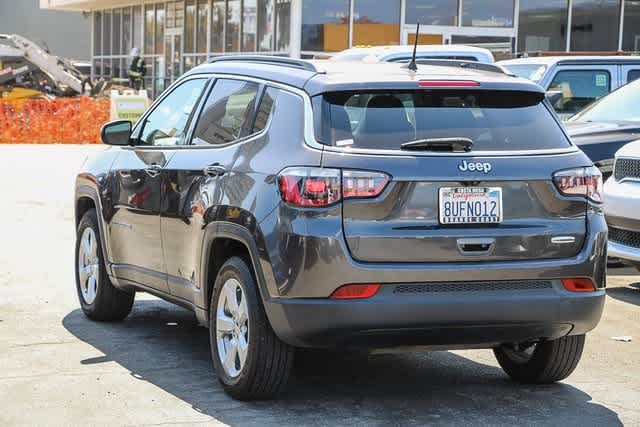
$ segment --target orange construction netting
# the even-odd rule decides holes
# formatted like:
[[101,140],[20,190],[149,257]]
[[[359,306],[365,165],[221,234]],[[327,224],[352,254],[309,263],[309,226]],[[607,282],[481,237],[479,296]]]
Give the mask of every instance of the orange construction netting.
[[0,101],[0,144],[15,143],[54,144],[100,144],[100,130],[102,125],[110,119],[110,101],[106,99],[97,99],[86,97],[77,98],[39,99],[32,99],[8,101]]

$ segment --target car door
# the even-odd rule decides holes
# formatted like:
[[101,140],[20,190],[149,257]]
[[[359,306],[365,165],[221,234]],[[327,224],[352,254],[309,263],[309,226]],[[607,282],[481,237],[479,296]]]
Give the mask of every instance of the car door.
[[207,82],[207,78],[196,78],[184,81],[171,88],[167,93],[135,127],[132,137],[134,145],[130,147],[123,147],[112,167],[114,213],[109,223],[112,253],[112,268],[116,277],[150,287],[163,292],[168,292],[160,228],[160,210],[163,191],[162,182],[162,170],[174,154],[176,149],[185,143],[187,127],[193,110]]
[[263,88],[262,84],[236,79],[227,78],[216,80],[205,101],[194,127],[191,145],[180,150],[169,160],[164,172],[166,193],[163,202],[161,220],[164,252],[170,290],[173,295],[192,302],[199,291],[198,273],[202,246],[203,231],[208,223],[214,220],[219,210],[231,204],[225,198],[225,184],[238,157],[238,146],[263,130],[266,123],[254,125]]
[[617,66],[596,65],[587,67],[577,66],[564,66],[558,67],[554,75],[548,88],[549,92],[560,92],[562,96],[555,100],[553,106],[562,120],[566,119],[581,110],[592,102],[606,95],[617,86]]

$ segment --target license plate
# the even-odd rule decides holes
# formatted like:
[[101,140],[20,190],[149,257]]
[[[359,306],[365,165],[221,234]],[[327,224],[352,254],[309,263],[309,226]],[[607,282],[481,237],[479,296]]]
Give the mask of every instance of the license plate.
[[498,187],[445,187],[439,189],[439,218],[441,224],[496,224],[502,222],[503,218],[502,203],[502,189]]

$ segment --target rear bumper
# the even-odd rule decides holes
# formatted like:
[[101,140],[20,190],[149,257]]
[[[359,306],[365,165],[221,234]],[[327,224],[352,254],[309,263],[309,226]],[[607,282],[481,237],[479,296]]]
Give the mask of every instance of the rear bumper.
[[[261,263],[264,268],[263,298],[266,313],[275,332],[282,340],[294,346],[309,347],[358,346],[373,348],[405,346],[422,346],[436,348],[490,348],[505,342],[520,342],[536,339],[554,339],[565,335],[584,334],[596,326],[601,316],[605,297],[607,227],[602,212],[594,207],[588,214],[588,232],[582,250],[574,257],[562,259],[492,262],[436,263],[359,263],[351,258],[340,233],[319,237],[317,227],[312,233],[289,235],[289,242],[297,242],[296,250],[288,253],[268,250],[271,261]],[[435,282],[452,282],[545,280],[554,283],[547,289],[525,289],[429,292],[405,294],[396,292],[398,284],[429,286]],[[382,283],[382,288],[375,297],[361,301],[336,301],[328,298],[332,291],[347,283]],[[562,287],[560,279],[570,277],[590,278],[598,289],[590,293],[570,293]],[[267,248],[281,248],[282,237],[270,243],[267,237]],[[282,266],[272,260],[290,260]]]
[[561,288],[560,281],[555,281],[552,289],[506,292],[502,291],[452,294],[394,294],[395,285],[384,286],[377,295],[370,299],[361,301],[337,301],[325,299],[295,299],[270,301],[271,322],[281,339],[292,345],[306,347],[358,346],[373,348],[407,346],[421,346],[439,348],[490,348],[505,342],[521,342],[538,339],[553,339],[568,335],[583,334],[593,329],[600,319],[604,304],[605,294],[604,290],[583,294],[571,293]]

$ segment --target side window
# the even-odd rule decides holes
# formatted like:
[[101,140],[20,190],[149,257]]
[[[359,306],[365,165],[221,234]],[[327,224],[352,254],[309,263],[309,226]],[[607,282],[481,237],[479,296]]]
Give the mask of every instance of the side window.
[[268,87],[265,91],[260,101],[260,106],[257,113],[252,133],[257,133],[265,129],[268,124],[270,117],[272,113],[279,90],[274,88]]
[[640,78],[640,69],[635,69],[637,70],[632,70],[628,71],[627,78],[627,83],[629,83],[639,78]]
[[186,128],[188,120],[199,99],[208,79],[189,79],[177,87],[158,104],[154,109],[146,118],[140,138],[142,145],[157,146],[172,146],[183,145],[185,141]]
[[255,83],[237,80],[218,79],[207,99],[204,109],[199,118],[195,132],[196,143],[202,142],[214,145],[222,145],[232,142],[249,133],[255,114],[255,106],[259,85]]
[[562,92],[562,97],[555,102],[554,107],[559,114],[570,115],[577,112],[593,101],[609,93],[611,89],[610,78],[609,72],[605,70],[568,70],[564,71],[560,71],[555,75],[548,91]]

